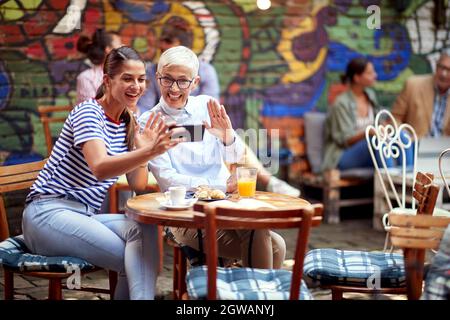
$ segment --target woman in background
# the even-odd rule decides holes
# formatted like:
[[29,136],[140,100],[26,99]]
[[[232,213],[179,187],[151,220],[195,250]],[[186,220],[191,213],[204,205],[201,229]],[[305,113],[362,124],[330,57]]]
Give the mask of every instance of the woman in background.
[[94,97],[103,80],[103,65],[106,56],[111,50],[122,46],[120,36],[117,34],[111,32],[107,32],[103,29],[97,29],[90,39],[88,36],[81,35],[77,43],[77,50],[86,55],[92,65],[92,67],[80,73],[77,78],[77,93],[76,104]]
[[373,165],[365,137],[365,130],[367,126],[374,123],[374,116],[381,108],[377,101],[375,93],[370,87],[375,84],[377,77],[373,64],[366,58],[362,57],[358,57],[350,61],[342,78],[342,83],[349,83],[349,89],[337,97],[334,104],[329,112],[325,126],[325,139],[324,160],[322,166],[322,170],[334,169],[347,170],[345,169],[372,167]]

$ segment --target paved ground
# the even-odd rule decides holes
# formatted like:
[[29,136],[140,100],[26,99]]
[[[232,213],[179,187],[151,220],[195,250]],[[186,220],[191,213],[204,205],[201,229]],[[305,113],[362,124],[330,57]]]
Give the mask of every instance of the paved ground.
[[[380,250],[383,246],[385,234],[372,229],[371,219],[343,220],[339,225],[333,225],[323,224],[319,227],[313,229],[310,239],[309,245],[311,249],[315,248],[330,247],[344,249],[367,250]],[[15,276],[15,285],[17,289],[16,299],[45,299],[47,296],[47,281],[20,276]],[[158,279],[157,286],[157,299],[171,299],[172,281],[172,247],[166,246],[164,252],[164,267]],[[109,299],[109,295],[96,294],[81,292],[70,290],[65,290],[64,295],[65,299],[84,299],[88,300]],[[85,285],[93,284],[108,287],[108,279],[105,271],[101,271],[91,274],[82,279],[82,283]],[[289,268],[293,251],[295,239],[293,231],[284,231],[280,232],[287,241],[288,250],[286,268]],[[395,295],[383,295],[371,296],[359,294],[349,294],[345,297],[353,299],[405,299],[405,296]],[[332,299],[329,290],[322,290],[314,287],[311,291],[316,299]],[[3,289],[4,281],[2,271],[0,271],[0,299],[3,299]]]

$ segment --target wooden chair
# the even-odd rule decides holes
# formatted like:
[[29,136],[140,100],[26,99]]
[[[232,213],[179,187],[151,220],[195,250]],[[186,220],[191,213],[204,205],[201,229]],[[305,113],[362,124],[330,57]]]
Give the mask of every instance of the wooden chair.
[[[403,255],[390,252],[376,252],[354,251],[331,249],[316,249],[309,252],[305,260],[305,274],[315,282],[318,282],[320,287],[332,290],[332,300],[339,300],[343,299],[343,293],[348,292],[355,292],[371,294],[406,294],[406,288]],[[413,195],[418,202],[417,215],[431,215],[434,209],[434,205],[439,191],[431,184],[433,179],[431,174],[425,174],[418,172],[416,180]],[[372,285],[372,280],[376,280],[380,280],[378,284]],[[377,274],[382,275],[379,279],[374,278]]]
[[[205,214],[199,212],[194,219],[206,229],[205,239],[207,266],[197,267],[190,269],[187,275],[189,298],[201,299],[205,298],[213,300],[218,299],[250,299],[267,298],[297,300],[301,297],[307,299],[311,297],[305,284],[301,283],[303,272],[303,262],[307,246],[310,228],[314,224],[321,223],[323,206],[319,204],[310,206],[281,210],[248,210],[225,208],[211,206],[205,207]],[[216,233],[217,229],[281,229],[283,228],[298,228],[298,235],[295,253],[295,262],[292,272],[285,270],[270,270],[246,268],[217,268],[217,251]],[[222,291],[226,285],[233,288],[230,282],[236,273],[241,275],[246,274],[251,283],[258,282],[259,276],[269,274],[273,276],[271,290],[264,292],[263,285],[256,290],[254,286],[250,286],[244,290],[241,286],[238,291]],[[225,286],[222,285],[217,286],[218,274],[222,284],[227,281]],[[226,272],[226,280],[219,275]],[[290,290],[282,289],[287,287],[290,282]],[[272,291],[276,286],[277,292]],[[239,278],[241,285],[243,279]]]
[[[54,141],[50,124],[59,123],[64,123],[67,117],[67,114],[65,116],[61,116],[61,113],[68,113],[72,110],[72,106],[51,106],[41,105],[43,106],[38,106],[38,110],[41,122],[42,122],[44,133],[47,149],[47,156],[49,156],[53,147]],[[54,116],[56,114],[59,116]]]
[[[18,243],[23,245],[23,237],[8,238],[10,235],[7,215],[4,198],[4,194],[14,191],[21,190],[27,190],[34,182],[46,161],[45,160],[30,163],[0,167],[0,242],[0,251],[5,245],[8,246],[13,243]],[[6,266],[3,261],[4,276],[5,280],[5,300],[9,300],[14,298],[14,275],[15,273],[49,280],[49,291],[48,298],[51,300],[58,300],[62,299],[62,289],[64,286],[61,282],[72,275],[72,273],[62,272],[22,270],[23,266],[19,268],[14,268]],[[85,291],[103,293],[108,293],[113,298],[115,286],[117,281],[117,273],[110,271],[110,289],[94,288],[84,288],[78,289]],[[68,258],[75,259],[86,268],[81,268],[81,275],[91,272],[101,270],[100,268],[92,265],[86,261],[78,258],[64,257],[59,258]],[[59,267],[64,270],[66,268],[61,264]],[[4,250],[1,254],[7,254]],[[24,252],[24,254],[33,255],[28,253]]]
[[[438,249],[441,240],[445,230],[450,223],[450,217],[432,216],[414,216],[395,213],[390,213],[389,218],[391,225],[391,230],[390,234],[392,243],[397,247],[402,248],[404,253],[406,278],[407,294],[409,300],[418,300],[422,294],[425,254],[427,249]],[[426,206],[434,206],[432,202],[437,200],[430,197],[427,201]],[[432,187],[438,190],[438,186]]]

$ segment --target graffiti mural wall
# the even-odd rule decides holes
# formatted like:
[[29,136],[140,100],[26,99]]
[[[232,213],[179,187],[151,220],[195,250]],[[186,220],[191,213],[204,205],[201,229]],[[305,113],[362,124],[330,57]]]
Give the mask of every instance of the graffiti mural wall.
[[[271,9],[263,11],[257,9],[255,0],[184,1],[82,0],[13,0],[0,2],[0,163],[15,163],[44,157],[46,153],[43,131],[37,113],[37,106],[45,104],[70,105],[75,101],[76,76],[88,66],[85,59],[76,49],[76,42],[81,34],[92,34],[95,29],[100,27],[120,33],[124,44],[132,46],[148,61],[158,61],[157,40],[162,28],[174,17],[182,18],[188,23],[194,36],[194,50],[203,59],[212,63],[217,69],[220,81],[222,98],[236,128],[259,128],[265,125],[281,126],[282,133],[297,125],[304,113],[314,109],[326,112],[331,94],[339,87],[338,80],[348,61],[358,55],[367,55],[375,65],[379,78],[376,88],[383,104],[389,108],[406,78],[415,73],[431,72],[439,49],[450,44],[449,26],[450,8],[445,13],[447,23],[435,30],[433,1],[298,0],[274,1]],[[380,7],[381,29],[369,28],[367,22],[372,16],[366,10],[371,4]]]

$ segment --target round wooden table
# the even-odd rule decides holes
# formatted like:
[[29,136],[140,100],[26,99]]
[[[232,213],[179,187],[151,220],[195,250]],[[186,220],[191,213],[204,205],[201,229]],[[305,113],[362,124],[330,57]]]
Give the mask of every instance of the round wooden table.
[[[218,204],[218,202],[198,201],[193,208],[186,210],[168,210],[160,206],[158,199],[165,196],[161,193],[151,193],[134,197],[128,200],[126,206],[126,215],[130,218],[141,223],[162,225],[175,227],[196,228],[193,221],[193,218],[196,211],[203,211],[202,207],[209,204]],[[278,209],[286,209],[301,206],[307,206],[311,204],[303,199],[285,195],[269,192],[257,191],[254,199],[265,203]],[[232,194],[228,201],[239,203],[240,199],[238,194]]]
[[[138,222],[148,224],[156,224],[162,226],[193,228],[198,228],[194,221],[194,215],[199,212],[203,212],[203,206],[210,204],[219,205],[219,202],[199,201],[190,209],[177,211],[172,210],[168,210],[160,206],[160,202],[156,198],[164,197],[164,193],[150,193],[131,198],[127,202],[125,210],[125,214],[130,218]],[[309,202],[303,199],[275,193],[257,191],[254,199],[262,202],[277,209],[286,209],[296,207],[310,206]],[[186,276],[186,260],[182,254],[179,247],[175,245],[173,257],[174,261],[173,274],[173,299],[178,300],[186,291],[185,274]],[[240,204],[240,199],[238,194],[234,194],[226,200]],[[313,219],[312,226],[318,226],[321,222],[322,216],[316,215]],[[161,241],[160,247],[163,246]]]

